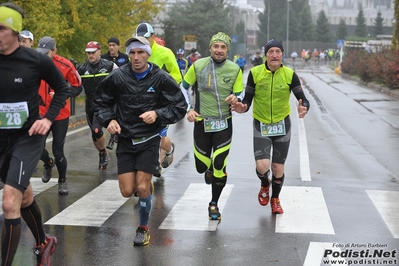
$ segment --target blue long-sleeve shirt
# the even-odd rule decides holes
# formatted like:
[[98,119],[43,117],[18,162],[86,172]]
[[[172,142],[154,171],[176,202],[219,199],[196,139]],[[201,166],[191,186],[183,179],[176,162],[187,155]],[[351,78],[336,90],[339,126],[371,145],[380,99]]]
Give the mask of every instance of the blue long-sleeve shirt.
[[236,61],[236,64],[241,67],[243,67],[248,64],[247,60],[243,57],[239,57]]

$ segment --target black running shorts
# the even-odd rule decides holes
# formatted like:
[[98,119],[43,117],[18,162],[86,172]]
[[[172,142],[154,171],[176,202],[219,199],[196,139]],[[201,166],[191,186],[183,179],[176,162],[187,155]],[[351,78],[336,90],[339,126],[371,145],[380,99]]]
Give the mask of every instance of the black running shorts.
[[[291,131],[291,124],[290,117],[288,116],[284,119],[286,130],[286,134],[281,136],[276,136],[270,137],[262,136],[260,130],[260,122],[254,118],[253,123],[253,144],[254,154],[255,160],[268,159],[272,158],[272,162],[281,164],[285,163],[288,153],[290,143]],[[271,151],[273,152],[272,157],[271,156]]]
[[44,147],[46,136],[38,135],[29,136],[27,132],[16,137],[10,137],[7,146],[1,143],[0,148],[0,177],[3,183],[11,186],[19,190],[23,193],[29,185],[31,176],[36,168]]
[[158,134],[157,136],[144,142],[139,144],[133,145],[132,139],[119,137],[116,153],[117,159],[118,171],[118,175],[131,172],[142,171],[148,173],[155,174],[159,174],[159,159],[160,137]]

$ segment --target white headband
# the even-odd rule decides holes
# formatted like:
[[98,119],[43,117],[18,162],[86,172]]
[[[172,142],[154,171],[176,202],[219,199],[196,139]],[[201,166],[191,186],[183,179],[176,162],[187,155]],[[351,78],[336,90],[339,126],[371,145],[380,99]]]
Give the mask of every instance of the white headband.
[[126,51],[126,53],[129,54],[132,49],[136,49],[137,48],[143,49],[145,51],[151,56],[152,50],[151,52],[151,47],[148,45],[144,44],[139,41],[133,41],[127,46]]

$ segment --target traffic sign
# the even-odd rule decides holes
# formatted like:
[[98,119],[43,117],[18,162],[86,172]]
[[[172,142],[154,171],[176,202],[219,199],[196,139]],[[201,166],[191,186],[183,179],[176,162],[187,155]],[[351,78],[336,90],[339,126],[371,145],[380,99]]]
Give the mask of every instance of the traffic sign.
[[190,49],[194,48],[196,49],[197,47],[197,42],[186,42],[188,41],[184,42],[184,49],[187,50],[192,50]]
[[345,45],[345,40],[337,40],[337,47],[339,48],[343,48]]
[[238,36],[234,35],[236,36],[232,36],[231,39],[231,40],[233,43],[237,43],[238,41]]
[[196,42],[198,41],[198,37],[195,35],[183,35],[183,41],[188,42]]

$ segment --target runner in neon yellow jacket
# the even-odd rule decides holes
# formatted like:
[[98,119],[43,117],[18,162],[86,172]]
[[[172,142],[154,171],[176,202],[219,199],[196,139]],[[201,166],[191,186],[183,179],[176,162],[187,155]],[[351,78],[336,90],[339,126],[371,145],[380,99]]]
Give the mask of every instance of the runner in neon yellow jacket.
[[[284,164],[286,160],[290,143],[291,129],[291,121],[289,115],[291,111],[290,102],[291,91],[298,100],[298,110],[299,118],[303,118],[308,112],[310,105],[303,91],[299,78],[291,68],[285,67],[282,63],[283,47],[280,41],[272,40],[266,44],[265,49],[266,60],[265,64],[254,67],[250,70],[246,86],[245,95],[243,101],[232,105],[232,110],[241,113],[248,111],[253,100],[253,143],[257,175],[261,181],[261,186],[258,196],[258,201],[260,205],[265,206],[271,201],[271,210],[273,214],[282,214],[283,210],[280,203],[279,195],[283,185],[284,179]],[[269,191],[271,185],[273,193],[269,199]],[[269,179],[270,167],[272,172],[272,180]]]
[[232,139],[232,119],[230,105],[236,103],[243,89],[242,73],[238,65],[227,59],[228,52],[231,40],[227,34],[220,32],[212,37],[209,45],[210,57],[201,58],[194,62],[184,77],[183,86],[186,90],[192,84],[195,97],[195,106],[190,108],[187,114],[187,120],[194,123],[194,151],[196,171],[204,174],[206,184],[212,184],[212,197],[208,207],[209,219],[214,220],[220,220],[221,216],[217,204],[227,180],[227,172],[226,165]]
[[152,53],[148,61],[153,63],[157,65],[162,69],[168,72],[179,85],[182,81],[182,79],[179,68],[177,64],[175,56],[172,50],[166,47],[162,46],[155,41],[155,34],[153,29],[151,25],[147,23],[140,23],[136,30],[136,35],[145,37],[150,42]]

